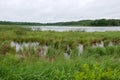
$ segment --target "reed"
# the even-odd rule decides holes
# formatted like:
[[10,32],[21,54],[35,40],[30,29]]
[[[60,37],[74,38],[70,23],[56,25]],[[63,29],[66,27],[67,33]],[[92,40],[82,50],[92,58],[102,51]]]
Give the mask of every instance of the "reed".
[[[120,78],[120,32],[91,32],[93,33],[87,32],[77,32],[79,31],[73,32],[66,32],[40,31],[35,31],[35,32],[22,28],[24,27],[18,26],[0,26],[0,79],[3,80],[90,80],[119,80]],[[64,56],[67,55],[68,57]]]

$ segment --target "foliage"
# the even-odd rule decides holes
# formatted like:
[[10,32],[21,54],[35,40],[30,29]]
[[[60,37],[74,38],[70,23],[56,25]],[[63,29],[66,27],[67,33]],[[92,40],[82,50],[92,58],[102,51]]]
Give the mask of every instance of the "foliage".
[[120,26],[120,20],[118,19],[97,19],[95,20],[84,20],[78,21],[64,22],[50,23],[42,23],[28,22],[16,22],[4,21],[0,21],[0,24],[3,25],[28,25],[31,26],[29,25],[34,26],[47,26],[45,25],[50,26],[57,26],[55,25],[60,26]]
[[[85,32],[54,32],[50,31],[42,32],[37,31],[33,32],[29,30],[26,30],[20,27],[10,26],[6,27],[0,26],[0,54],[5,54],[4,55],[0,55],[0,80],[120,80],[120,32],[91,32],[93,33]],[[25,48],[18,52],[16,52],[9,45],[11,41],[21,44],[25,42],[39,42],[40,45],[34,49],[33,47],[28,48],[30,49],[25,49]],[[41,48],[41,45],[45,45],[49,46],[49,49],[47,53],[47,56],[42,58],[37,56],[37,51],[34,50],[38,48],[42,49]],[[79,56],[77,55],[78,51],[77,47],[78,45],[79,44],[83,44],[84,48],[84,52]],[[66,50],[68,46],[71,52],[70,56],[71,58],[70,59],[66,59],[63,54],[67,51]],[[91,47],[91,45],[96,43],[100,43],[102,40],[105,44],[106,45],[103,47]],[[113,45],[109,46],[109,42],[113,42]],[[20,33],[16,33],[19,28]],[[21,57],[21,55],[25,55],[25,57]],[[53,61],[49,60],[53,59]],[[25,35],[24,33],[25,30]]]
[[10,49],[9,41],[5,41],[1,43],[0,44],[0,54],[6,54]]
[[94,20],[85,20],[77,21],[65,22],[51,23],[46,24],[48,25],[52,25],[52,26],[56,25],[63,26],[120,26],[120,20],[118,19],[119,20],[115,19],[98,19]]

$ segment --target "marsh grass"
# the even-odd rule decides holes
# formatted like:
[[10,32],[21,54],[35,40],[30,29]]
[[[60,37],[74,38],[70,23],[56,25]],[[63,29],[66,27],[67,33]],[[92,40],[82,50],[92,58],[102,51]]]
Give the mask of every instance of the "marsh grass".
[[93,79],[97,80],[106,79],[114,80],[118,79],[118,80],[120,79],[119,75],[120,77],[120,64],[119,66],[120,61],[118,59],[120,58],[115,58],[117,57],[106,55],[108,56],[100,56],[97,58],[93,56],[91,56],[87,57],[87,58],[82,55],[80,57],[69,60],[66,60],[62,57],[57,58],[59,59],[54,60],[54,62],[45,61],[40,59],[32,58],[19,59],[15,57],[14,56],[9,54],[9,55],[4,56],[4,57],[0,62],[0,75],[1,79],[8,80],[17,80],[15,79],[22,80],[30,80],[34,79],[41,80],[76,80],[83,80]]
[[[37,31],[33,32],[29,30],[24,29],[24,28],[20,29],[19,28],[21,27],[11,26],[0,26],[0,79],[3,80],[120,80],[120,32],[95,32],[91,33],[87,32],[62,32],[44,31],[46,32],[41,31]],[[20,44],[30,42],[30,43],[34,42],[38,42],[40,44],[36,47],[30,47],[30,45],[28,49],[24,47],[18,52],[15,51],[15,47],[11,48],[9,44],[13,41]],[[46,56],[42,57],[38,54],[42,49],[43,45],[49,46]],[[84,48],[84,50],[80,56],[78,56],[78,44],[82,44]],[[98,47],[100,46],[92,47],[92,44],[101,43],[102,40],[104,43],[104,47]],[[70,59],[66,59],[63,54],[66,52],[70,52]],[[113,45],[109,46],[110,41]],[[21,31],[17,33],[18,28]]]

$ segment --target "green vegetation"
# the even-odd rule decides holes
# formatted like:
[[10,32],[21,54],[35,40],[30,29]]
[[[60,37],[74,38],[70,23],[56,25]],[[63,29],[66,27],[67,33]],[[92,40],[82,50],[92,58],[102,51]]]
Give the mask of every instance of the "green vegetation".
[[0,21],[0,25],[23,25],[36,26],[120,26],[120,20],[118,19],[98,19],[94,20],[84,20],[78,21],[64,22],[50,23],[42,23],[28,22],[16,22],[4,21]]
[[44,24],[41,23],[29,22],[17,22],[5,21],[0,21],[0,25],[24,25],[35,26],[39,26]]
[[[2,25],[1,27],[0,25],[0,80],[120,80],[120,32],[81,32],[75,31],[77,32],[68,31],[70,32],[64,32],[44,31],[34,31],[34,32],[29,29],[24,28],[19,25],[9,26]],[[21,44],[25,42],[37,42],[40,44],[35,48],[31,46],[30,45],[28,49],[24,48],[17,52],[16,51],[15,47],[11,47],[10,44],[13,41],[20,44]],[[49,47],[47,54],[43,57],[39,55],[38,51],[41,51],[44,45],[50,46]],[[84,50],[80,56],[78,56],[78,50],[77,48],[78,44],[83,44],[84,48]],[[104,42],[104,47],[92,47],[93,44],[97,43],[101,43],[101,41]],[[66,59],[64,56],[65,51],[66,52],[70,52],[70,59]],[[113,45],[108,46],[111,41]],[[66,51],[70,49],[70,51]]]
[[96,20],[85,20],[77,21],[65,22],[51,23],[46,24],[48,25],[52,25],[53,27],[53,25],[66,26],[120,26],[120,20],[110,19],[106,20],[108,19],[100,19]]

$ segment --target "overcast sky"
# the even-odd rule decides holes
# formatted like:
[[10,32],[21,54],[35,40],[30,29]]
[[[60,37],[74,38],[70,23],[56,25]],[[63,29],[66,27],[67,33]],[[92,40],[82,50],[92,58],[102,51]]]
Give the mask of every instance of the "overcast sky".
[[91,19],[108,18],[118,18],[116,19],[120,18],[120,0],[0,0],[0,20],[13,21],[25,21],[30,22],[28,21],[35,22],[51,22],[68,21],[73,21],[87,19]]

